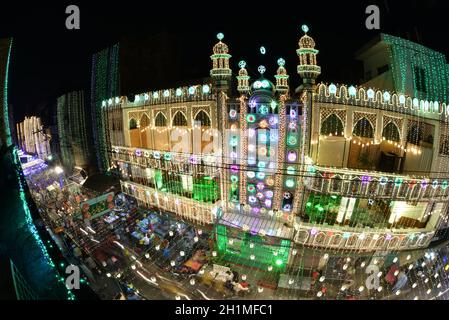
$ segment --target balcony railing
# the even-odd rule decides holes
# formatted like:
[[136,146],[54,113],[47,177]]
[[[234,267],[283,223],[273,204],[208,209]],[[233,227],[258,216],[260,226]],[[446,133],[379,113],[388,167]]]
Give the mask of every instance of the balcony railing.
[[151,207],[156,207],[168,212],[172,212],[182,218],[201,225],[213,224],[216,218],[215,213],[218,205],[206,203],[202,203],[193,199],[188,198],[162,191],[135,183],[121,181],[121,191],[137,199],[140,205]]
[[217,174],[219,166],[217,159],[214,155],[204,155],[206,154],[195,155],[188,153],[162,151],[138,148],[112,146],[112,160],[125,162],[147,168],[160,169],[175,172],[181,172],[187,174],[192,174],[196,173],[214,176]]
[[313,166],[309,166],[308,173],[304,179],[304,185],[309,190],[324,194],[335,194],[347,197],[357,197],[383,199],[403,201],[445,201],[449,200],[449,185],[447,179],[437,178],[433,179],[429,178],[390,174],[375,172],[370,172],[348,169],[341,169]]
[[434,231],[416,229],[408,231],[397,229],[372,229],[364,230],[349,228],[338,227],[314,226],[310,224],[301,223],[295,225],[296,233],[295,231],[294,241],[299,244],[309,246],[316,247],[363,251],[388,250],[407,250],[421,248],[426,248],[429,244],[434,234]]

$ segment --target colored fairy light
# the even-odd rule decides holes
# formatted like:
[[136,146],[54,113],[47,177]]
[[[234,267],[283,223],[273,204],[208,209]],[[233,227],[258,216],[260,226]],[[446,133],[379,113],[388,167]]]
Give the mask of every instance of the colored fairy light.
[[168,90],[164,90],[163,95],[165,98],[169,97],[170,95],[170,91]]
[[404,179],[397,177],[399,178],[395,178],[394,183],[396,187],[398,187],[402,184],[403,180]]
[[265,173],[263,172],[258,172],[256,175],[257,179],[262,180],[265,178]]
[[265,192],[265,196],[268,198],[272,198],[274,196],[274,192],[270,190],[269,190]]
[[256,121],[256,117],[252,114],[248,114],[246,118],[246,120],[250,123],[254,123]]
[[244,68],[246,67],[246,62],[243,60],[241,60],[238,64],[239,67],[243,69]]
[[210,86],[208,85],[203,85],[202,90],[203,94],[208,94],[210,91]]
[[189,160],[191,164],[198,164],[198,160],[196,156],[195,155],[191,155],[193,156],[190,156]]
[[188,93],[191,95],[195,94],[196,90],[197,89],[193,86],[191,86],[190,88],[189,86]]
[[175,93],[177,97],[183,96],[182,95],[182,89],[181,88],[177,88]]
[[301,27],[301,28],[304,33],[308,33],[309,29],[310,28],[306,25],[304,23]]
[[254,171],[248,171],[247,173],[247,177],[251,179],[255,177],[255,175],[256,175]]
[[261,46],[260,49],[260,53],[263,55],[267,54],[266,53],[266,48],[263,46]]
[[362,184],[366,184],[370,182],[371,178],[371,177],[367,175],[363,175],[365,176],[361,176],[363,177],[361,178]]
[[316,228],[312,228],[310,232],[312,236],[316,235],[318,233],[318,229]]
[[292,179],[287,179],[285,182],[286,187],[291,188],[293,188],[295,185],[295,181]]
[[238,173],[239,169],[240,168],[236,165],[231,165],[230,169],[231,167],[231,172],[234,173]]
[[266,70],[265,66],[262,65],[258,67],[258,71],[262,76],[266,71]]
[[350,86],[348,89],[349,96],[354,97],[356,96],[356,88],[354,86]]
[[233,109],[231,109],[229,113],[229,116],[234,119],[235,118],[237,117],[237,111]]
[[427,180],[423,179],[425,180],[422,180],[420,184],[423,189],[427,188],[428,183]]
[[297,140],[296,136],[292,135],[290,135],[289,134],[288,139],[287,141],[288,145],[293,146],[297,144]]
[[272,126],[276,126],[278,123],[278,118],[274,115],[270,117],[269,120],[269,124]]
[[267,115],[269,111],[268,107],[266,105],[262,104],[261,106],[260,104],[259,111],[260,113],[264,115]]
[[259,126],[264,129],[268,128],[269,124],[268,126],[268,123],[266,119],[264,119],[260,121]]
[[297,155],[295,151],[289,151],[288,154],[287,158],[289,162],[293,162],[296,161],[297,157]]

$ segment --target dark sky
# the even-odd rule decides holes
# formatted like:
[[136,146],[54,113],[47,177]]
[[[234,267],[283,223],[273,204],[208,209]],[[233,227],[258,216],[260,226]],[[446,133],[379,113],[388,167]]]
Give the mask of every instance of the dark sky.
[[[354,59],[354,52],[380,32],[365,29],[365,7],[370,4],[377,4],[381,10],[381,31],[411,39],[449,55],[448,40],[447,1],[430,0],[414,1],[383,0],[379,1],[272,1],[268,2],[194,1],[180,3],[172,1],[75,1],[68,3],[63,1],[9,2],[7,11],[2,3],[2,18],[0,22],[0,36],[14,36],[14,45],[10,71],[10,103],[14,106],[16,120],[20,120],[25,114],[31,114],[39,103],[53,99],[66,92],[77,89],[88,89],[90,85],[90,55],[124,35],[150,35],[162,32],[168,32],[178,37],[183,44],[179,50],[189,63],[195,66],[198,77],[209,75],[211,50],[216,41],[215,34],[222,32],[233,56],[232,67],[236,73],[238,60],[245,59],[254,72],[261,63],[267,66],[267,74],[274,75],[277,58],[284,57],[287,62],[286,66],[294,84],[300,82],[296,72],[297,57],[295,52],[298,40],[301,35],[300,26],[305,23],[310,27],[310,34],[315,40],[320,51],[318,61],[322,68],[321,80],[329,82],[358,83],[362,74],[360,66]],[[78,4],[81,12],[81,30],[65,30],[65,9],[68,4]],[[262,58],[257,49],[262,45],[267,48],[267,54]],[[173,83],[188,79],[177,79],[177,75],[173,75]]]

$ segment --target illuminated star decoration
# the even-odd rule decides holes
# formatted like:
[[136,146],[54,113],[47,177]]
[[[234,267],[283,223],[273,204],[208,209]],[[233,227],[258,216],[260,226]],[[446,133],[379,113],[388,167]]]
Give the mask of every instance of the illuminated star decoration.
[[309,32],[309,27],[308,26],[304,24],[304,25],[301,26],[302,31],[307,34],[308,30]]
[[263,56],[264,55],[266,54],[266,50],[264,46],[261,46],[260,48],[260,52]]
[[241,60],[238,64],[239,67],[243,69],[244,68],[246,67],[246,62],[243,60]]
[[217,35],[217,39],[220,41],[224,38],[224,34],[222,33],[218,33]]
[[266,70],[265,66],[262,65],[258,67],[258,71],[262,76],[264,74]]

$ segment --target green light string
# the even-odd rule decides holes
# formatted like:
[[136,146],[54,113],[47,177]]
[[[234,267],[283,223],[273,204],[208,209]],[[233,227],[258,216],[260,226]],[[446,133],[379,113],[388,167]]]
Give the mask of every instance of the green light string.
[[[445,56],[440,53],[413,42],[386,34],[382,34],[383,39],[389,46],[389,51],[391,58],[391,68],[396,89],[405,93],[406,89],[408,67],[410,64],[414,86],[414,96],[423,99],[435,101],[448,101],[448,91],[447,87],[449,83],[448,69]],[[416,66],[423,70],[424,79],[420,76],[416,78]],[[416,88],[422,88],[425,87],[427,92],[418,92]]]
[[[12,152],[13,162],[16,168],[16,175],[18,182],[20,198],[25,215],[25,219],[30,233],[31,233],[40,249],[46,262],[54,271],[59,282],[65,283],[65,279],[58,274],[56,267],[39,235],[32,218],[31,213],[26,200],[26,194],[24,190],[20,172],[21,164],[18,154],[18,150],[15,146]],[[3,103],[4,119],[6,140],[5,141],[8,147],[12,143],[9,123],[8,110],[8,77],[9,67],[12,45],[13,41],[11,40],[9,45],[8,56],[6,64],[3,97]],[[67,300],[74,300],[75,298],[74,294],[67,288]]]

